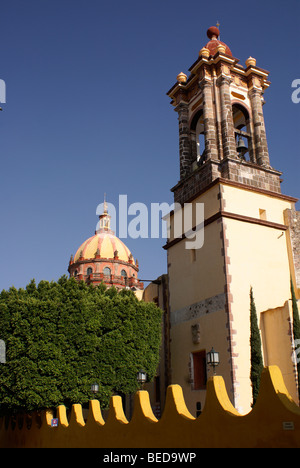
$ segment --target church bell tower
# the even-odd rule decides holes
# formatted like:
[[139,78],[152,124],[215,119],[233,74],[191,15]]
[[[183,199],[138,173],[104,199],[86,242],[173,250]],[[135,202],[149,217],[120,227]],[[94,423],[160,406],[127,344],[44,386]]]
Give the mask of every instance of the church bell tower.
[[229,47],[218,39],[219,31],[217,27],[210,27],[207,32],[210,41],[200,50],[198,59],[190,68],[190,78],[181,72],[177,78],[177,82],[167,94],[172,100],[172,104],[178,113],[179,127],[180,173],[180,181],[173,190],[176,201],[185,202],[216,179],[221,177],[225,179],[274,192],[280,193],[280,172],[273,170],[270,164],[263,111],[264,91],[269,87],[268,72],[256,66],[256,60],[249,56],[245,69],[233,55]]
[[171,359],[172,381],[182,386],[191,411],[204,405],[206,381],[211,372],[206,363],[206,356],[212,347],[220,353],[219,374],[223,376],[232,401],[240,412],[250,411],[252,400],[250,373],[251,362],[250,343],[250,289],[252,287],[257,310],[265,365],[279,364],[290,393],[297,400],[297,368],[291,357],[293,347],[290,281],[292,277],[298,299],[300,288],[300,272],[299,245],[300,217],[295,208],[296,199],[282,194],[280,186],[282,173],[272,167],[270,160],[263,112],[264,94],[270,84],[268,80],[269,72],[257,65],[255,58],[249,57],[243,67],[233,55],[229,47],[219,40],[219,29],[211,26],[207,32],[209,42],[200,50],[198,58],[189,70],[190,74],[180,73],[175,84],[167,93],[178,115],[179,129],[179,157],[180,179],[172,189],[175,201],[183,207],[187,204],[204,205],[204,242],[200,249],[187,248],[187,239],[175,237],[172,228],[167,243],[170,307]]

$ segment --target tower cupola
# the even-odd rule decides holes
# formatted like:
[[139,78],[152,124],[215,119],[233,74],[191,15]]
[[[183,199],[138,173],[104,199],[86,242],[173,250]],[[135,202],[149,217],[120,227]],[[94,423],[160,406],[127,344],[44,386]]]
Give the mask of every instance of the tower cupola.
[[207,35],[210,40],[206,45],[205,48],[209,50],[211,56],[214,56],[218,51],[218,47],[221,46],[225,47],[224,52],[228,55],[232,56],[232,53],[229,47],[223,42],[219,41],[220,32],[218,28],[214,26],[211,26],[207,31]]
[[223,178],[280,194],[280,179],[281,173],[273,169],[270,164],[265,125],[263,113],[264,93],[269,86],[268,71],[257,66],[255,58],[249,57],[243,67],[233,55],[228,45],[219,40],[220,33],[218,28],[213,26],[208,29],[207,34],[209,41],[200,50],[198,60],[189,68],[190,76],[182,72],[177,77],[177,81],[167,94],[171,99],[171,103],[178,114],[179,132],[180,180],[173,189],[176,201],[184,203],[218,178]]

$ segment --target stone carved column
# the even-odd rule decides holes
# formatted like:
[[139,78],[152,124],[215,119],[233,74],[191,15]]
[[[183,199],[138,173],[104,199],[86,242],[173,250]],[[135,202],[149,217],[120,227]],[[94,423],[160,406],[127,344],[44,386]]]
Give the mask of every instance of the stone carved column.
[[218,160],[218,153],[217,138],[215,118],[214,110],[213,95],[213,86],[211,81],[203,80],[199,85],[202,90],[203,96],[203,111],[204,125],[205,147],[205,159],[211,159]]
[[270,167],[269,155],[266,134],[263,112],[262,103],[262,92],[256,88],[252,88],[249,92],[249,96],[251,104],[252,111],[252,115],[254,131],[254,143],[256,156],[256,160],[259,165],[266,167]]
[[179,128],[179,143],[180,165],[180,179],[182,179],[186,176],[191,172],[191,146],[190,133],[188,123],[188,105],[185,103],[181,103],[177,106],[176,111],[178,112]]
[[221,130],[222,134],[223,150],[224,158],[230,157],[233,158],[237,158],[237,154],[233,120],[232,107],[230,95],[230,88],[231,78],[221,75],[217,80],[217,84],[219,88],[220,95],[221,117]]

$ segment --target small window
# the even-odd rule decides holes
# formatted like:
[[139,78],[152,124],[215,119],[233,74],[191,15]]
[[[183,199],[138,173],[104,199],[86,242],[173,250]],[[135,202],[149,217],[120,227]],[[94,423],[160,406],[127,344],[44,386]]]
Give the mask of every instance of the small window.
[[127,274],[125,270],[123,269],[121,272],[121,276],[125,278],[127,277]]
[[92,268],[90,267],[88,268],[87,269],[87,275],[91,275],[93,272]]
[[267,220],[266,210],[262,209],[259,209],[259,215],[261,220]]
[[193,390],[199,390],[206,389],[207,378],[206,361],[206,353],[204,349],[203,351],[192,353],[192,370],[193,374],[192,378],[193,382]]
[[195,262],[196,260],[196,249],[191,249],[190,252],[191,258],[191,262]]
[[103,271],[103,274],[107,276],[110,276],[111,275],[111,271],[109,267],[105,267]]

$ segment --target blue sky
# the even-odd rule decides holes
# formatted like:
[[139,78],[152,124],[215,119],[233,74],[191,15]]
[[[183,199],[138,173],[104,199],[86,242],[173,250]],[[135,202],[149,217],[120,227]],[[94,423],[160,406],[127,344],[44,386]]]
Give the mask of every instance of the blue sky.
[[[128,203],[172,202],[171,189],[179,179],[178,132],[177,117],[166,94],[176,80],[177,73],[186,72],[197,58],[199,50],[207,43],[206,30],[220,21],[221,40],[227,43],[242,65],[250,55],[257,59],[257,65],[269,71],[272,84],[266,92],[264,110],[271,163],[274,168],[283,172],[282,193],[299,197],[299,119],[300,105],[291,101],[291,82],[300,77],[298,20],[300,11],[299,0],[281,2],[253,0],[249,3],[234,0],[207,2],[192,0],[111,1],[87,0],[1,0],[0,59],[0,78],[5,81],[7,89],[6,102],[0,115],[1,179],[0,290],[13,286],[24,287],[32,279],[54,281],[67,272],[68,260],[84,240],[94,234],[97,219],[96,209],[106,191],[108,201],[117,206],[119,194],[127,194]],[[140,263],[140,279],[153,279],[167,271],[166,255],[163,249],[164,239],[126,239],[126,243]]]

